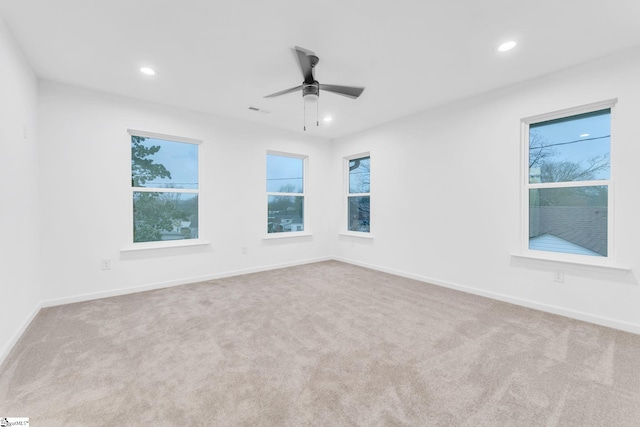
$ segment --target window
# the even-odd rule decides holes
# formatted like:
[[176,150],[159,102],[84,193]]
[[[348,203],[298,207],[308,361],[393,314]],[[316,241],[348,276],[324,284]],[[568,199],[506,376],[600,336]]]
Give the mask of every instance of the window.
[[305,170],[306,157],[286,154],[267,153],[266,179],[267,189],[267,233],[299,232],[304,230]]
[[370,232],[370,156],[365,156],[345,159],[348,166],[347,177],[347,230],[357,232]]
[[611,109],[615,101],[609,102],[524,121],[525,129],[526,164],[525,191],[528,206],[525,210],[528,235],[526,239],[528,251],[540,251],[592,257],[606,258],[610,256],[612,221],[610,148],[611,134]]
[[181,240],[198,238],[199,202],[199,178],[198,141],[169,137],[136,131],[129,131],[131,138],[131,177],[133,212],[133,243],[157,242]]

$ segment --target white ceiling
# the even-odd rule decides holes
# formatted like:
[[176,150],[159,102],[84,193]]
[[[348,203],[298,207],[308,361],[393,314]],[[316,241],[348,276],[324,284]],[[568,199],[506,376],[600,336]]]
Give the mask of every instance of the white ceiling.
[[[0,14],[37,74],[41,78],[180,107],[302,132],[304,103],[299,92],[265,100],[263,96],[301,84],[302,77],[291,48],[297,45],[313,51],[321,58],[314,75],[320,83],[367,87],[362,96],[355,100],[325,92],[320,94],[319,115],[332,114],[333,122],[315,127],[315,108],[307,107],[307,133],[333,139],[439,105],[535,77],[633,46],[640,46],[640,0],[457,0],[328,0],[317,2],[294,0],[101,0],[0,0]],[[509,39],[517,40],[519,46],[506,54],[495,52],[498,44]],[[159,73],[152,78],[139,74],[140,66],[151,66]],[[269,114],[248,110],[249,105],[267,110]]]

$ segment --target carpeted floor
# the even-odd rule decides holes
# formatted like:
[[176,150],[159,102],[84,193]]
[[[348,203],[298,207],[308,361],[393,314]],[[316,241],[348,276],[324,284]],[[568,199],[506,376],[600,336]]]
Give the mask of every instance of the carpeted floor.
[[162,426],[332,426],[336,425],[493,426],[640,426],[640,336],[560,317],[338,262],[331,261],[177,287],[43,309],[0,368],[0,416],[29,417],[32,426],[86,426],[127,425]]

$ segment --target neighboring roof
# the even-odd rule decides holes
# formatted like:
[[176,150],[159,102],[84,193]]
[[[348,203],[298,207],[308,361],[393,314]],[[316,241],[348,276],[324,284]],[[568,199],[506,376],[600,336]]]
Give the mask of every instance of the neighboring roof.
[[544,234],[529,239],[529,249],[547,251],[584,255],[597,256],[603,256],[598,253],[551,234]]
[[282,214],[284,215],[277,214],[273,214],[275,215],[270,215],[268,219],[271,221],[280,220],[290,220],[294,223],[302,223],[302,217],[299,215]]

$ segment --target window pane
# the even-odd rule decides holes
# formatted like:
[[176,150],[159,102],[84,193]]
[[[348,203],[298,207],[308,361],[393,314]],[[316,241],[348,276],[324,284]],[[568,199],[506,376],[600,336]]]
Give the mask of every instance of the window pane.
[[608,186],[586,186],[584,187],[534,189],[529,190],[529,249],[597,256],[607,256]]
[[303,193],[303,168],[304,160],[299,158],[267,154],[267,192],[298,193]]
[[133,135],[131,139],[132,187],[164,188],[198,189],[198,145],[194,144],[142,137]]
[[348,231],[370,232],[370,196],[363,196],[361,197],[348,197]]
[[529,182],[534,183],[603,180],[609,179],[610,173],[609,157],[610,149],[610,109],[598,111],[539,123],[530,124],[529,141]]
[[300,231],[304,231],[304,217],[303,213],[304,205],[304,196],[268,196],[268,233]]
[[164,241],[171,240],[194,239],[198,237],[198,198],[197,194],[168,192],[133,192],[133,198],[134,216],[133,220],[134,228],[134,242]]
[[358,159],[353,159],[349,161],[349,193],[370,193],[370,156]]

